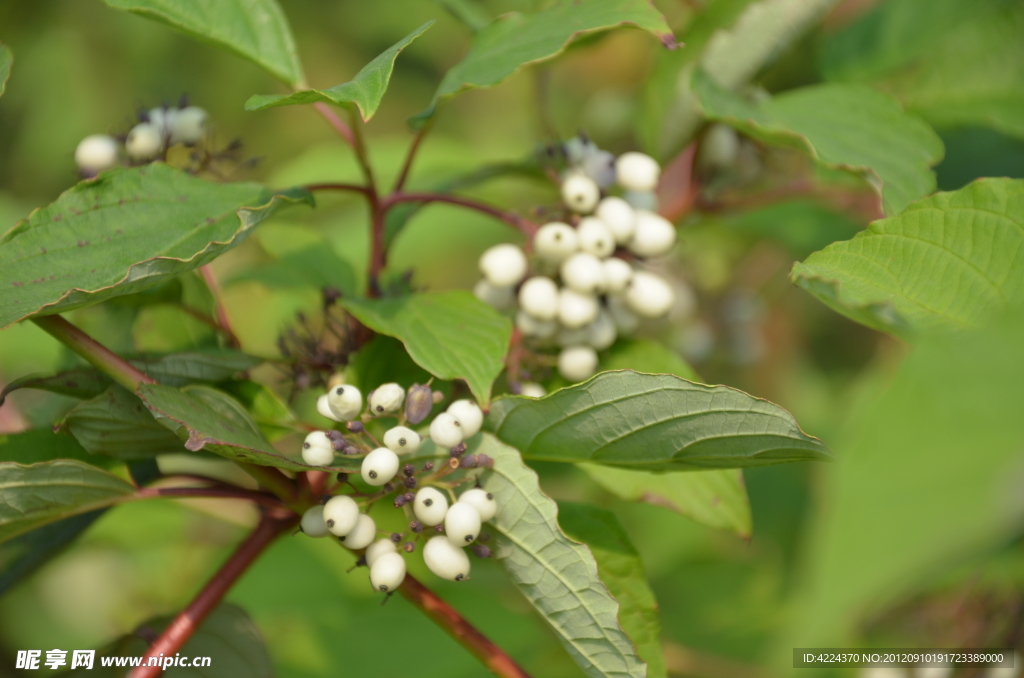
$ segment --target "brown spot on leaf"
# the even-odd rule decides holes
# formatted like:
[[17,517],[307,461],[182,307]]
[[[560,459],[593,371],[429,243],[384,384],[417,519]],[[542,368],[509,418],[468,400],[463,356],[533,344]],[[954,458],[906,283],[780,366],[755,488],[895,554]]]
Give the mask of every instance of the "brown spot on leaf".
[[56,216],[55,214],[52,220],[56,222],[59,221],[61,221],[63,217],[61,214],[57,214]]
[[77,243],[78,248],[79,247],[84,247],[90,245],[89,241],[81,240],[80,239]]
[[23,283],[18,281],[13,281],[12,284],[15,287],[19,287],[23,286]]

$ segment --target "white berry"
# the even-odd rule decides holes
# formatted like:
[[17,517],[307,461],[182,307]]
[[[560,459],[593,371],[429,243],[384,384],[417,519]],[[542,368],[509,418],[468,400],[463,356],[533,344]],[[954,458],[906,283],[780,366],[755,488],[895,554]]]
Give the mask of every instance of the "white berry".
[[423,550],[423,558],[428,569],[437,576],[452,581],[463,581],[469,579],[470,562],[468,557],[462,548],[452,545],[444,535],[438,535],[428,540]]
[[493,286],[506,287],[519,283],[527,273],[528,265],[527,258],[521,248],[510,244],[499,244],[488,249],[481,256],[479,262],[480,271]]
[[300,527],[301,531],[308,536],[316,538],[326,537],[329,531],[323,517],[324,511],[324,505],[317,505],[309,508],[305,511],[301,520]]
[[648,155],[637,152],[628,152],[619,156],[616,162],[616,175],[618,183],[626,189],[636,191],[651,191],[656,188],[660,175],[660,167],[656,161]]
[[605,189],[610,188],[615,182],[616,176],[614,155],[608,151],[598,150],[598,151],[590,153],[585,156],[580,164],[583,172],[597,183],[600,188]]
[[560,375],[569,381],[578,382],[587,379],[595,373],[598,362],[597,352],[591,346],[571,346],[565,348],[559,353],[557,365]]
[[613,234],[616,243],[624,245],[628,243],[633,234],[635,226],[635,212],[632,206],[621,198],[612,196],[602,199],[596,209],[596,216],[606,224]]
[[586,343],[596,350],[604,350],[610,347],[615,341],[617,337],[617,329],[613,318],[609,312],[605,311],[601,311],[596,319],[591,324],[587,326],[588,334]]
[[347,535],[355,527],[360,514],[359,507],[352,498],[346,495],[338,495],[331,498],[323,507],[323,514],[326,525],[331,534],[340,537]]
[[186,144],[194,144],[202,140],[205,135],[208,115],[204,109],[194,106],[190,106],[176,112],[169,122],[171,144],[181,143]]
[[722,123],[714,123],[708,127],[700,143],[698,161],[702,168],[710,170],[723,170],[732,167],[738,157],[740,149],[740,139],[735,129]]
[[76,148],[74,157],[79,170],[85,172],[96,173],[116,165],[118,161],[119,147],[117,141],[108,135],[97,134],[85,137]]
[[429,431],[431,439],[439,448],[450,449],[462,442],[465,437],[462,430],[461,424],[455,416],[447,412],[443,412],[436,416],[430,426]]
[[363,402],[360,390],[354,386],[348,385],[340,385],[331,389],[328,393],[328,403],[331,410],[339,421],[349,421],[358,417],[363,408]]
[[573,172],[566,177],[561,186],[561,192],[564,203],[573,211],[577,213],[590,213],[597,204],[600,198],[600,189],[594,180],[582,173]]
[[356,550],[368,547],[373,541],[377,533],[375,522],[368,514],[359,514],[355,527],[346,535],[338,539],[343,545],[352,550]]
[[406,565],[403,557],[396,552],[382,554],[375,561],[370,570],[370,578],[372,587],[376,590],[385,593],[392,592],[398,588],[405,579],[406,571]]
[[540,398],[547,395],[546,389],[541,385],[535,382],[522,382],[520,385],[520,395],[533,398]]
[[599,305],[594,295],[582,294],[570,289],[564,289],[560,296],[559,321],[564,327],[571,329],[583,327],[593,321],[597,316],[599,309]]
[[320,415],[325,417],[334,421],[341,421],[330,408],[328,396],[327,394],[323,394],[317,398],[317,410]]
[[373,450],[365,457],[361,466],[361,474],[364,481],[368,484],[374,486],[382,486],[394,478],[398,471],[400,465],[400,461],[396,453],[386,447],[381,447]]
[[589,323],[580,327],[572,328],[563,327],[556,335],[555,339],[558,346],[563,347],[572,346],[586,343],[589,336]]
[[620,334],[629,335],[636,331],[639,325],[640,321],[639,317],[632,311],[627,306],[624,298],[620,296],[610,296],[608,299],[608,310],[613,319],[617,329]]
[[421,438],[418,433],[406,427],[399,426],[390,429],[384,434],[383,439],[384,445],[393,451],[397,454],[405,454],[415,452],[418,448],[421,442]]
[[383,555],[389,553],[397,553],[397,547],[393,541],[389,538],[384,538],[376,541],[367,547],[364,555],[368,566],[372,567],[378,558]]
[[629,244],[629,249],[635,254],[642,257],[650,257],[664,255],[671,251],[676,242],[676,231],[671,222],[657,214],[647,210],[636,210],[636,228],[633,236]]
[[640,210],[657,211],[659,204],[659,200],[654,191],[624,191],[622,197],[625,201],[636,210]]
[[675,294],[667,282],[659,276],[645,271],[637,271],[632,279],[625,295],[626,304],[630,310],[642,317],[649,318],[658,318],[668,313],[675,301]]
[[534,237],[533,246],[537,255],[543,259],[555,264],[560,263],[579,250],[579,239],[576,230],[563,222],[551,222],[540,227]]
[[473,488],[462,493],[459,497],[457,503],[467,503],[473,506],[477,511],[482,522],[490,521],[496,515],[498,508],[497,502],[492,494],[481,488]]
[[615,258],[609,258],[602,262],[605,273],[605,281],[606,279],[605,291],[609,294],[619,294],[624,292],[633,275],[633,270],[629,263],[621,259]]
[[405,396],[405,391],[401,386],[396,383],[388,383],[380,386],[371,393],[369,397],[369,407],[372,414],[377,415],[389,413],[397,410],[402,406]]
[[454,401],[447,409],[447,412],[455,416],[461,424],[462,431],[464,438],[469,438],[475,435],[482,427],[484,415],[480,407],[475,401],[467,399],[462,399]]
[[508,286],[498,287],[493,285],[486,279],[481,279],[474,287],[473,292],[477,299],[500,311],[508,310],[515,305],[516,297],[514,286]]
[[616,240],[611,230],[601,219],[594,217],[587,217],[582,219],[577,229],[582,251],[593,255],[601,259],[608,257],[614,252]]
[[178,113],[178,110],[173,108],[157,107],[150,110],[148,114],[149,122],[158,132],[162,138],[168,137],[171,132],[171,128]]
[[456,502],[446,513],[444,524],[446,536],[453,545],[460,546],[465,546],[476,540],[481,528],[481,516],[473,504]]
[[134,160],[149,160],[159,154],[163,147],[163,140],[162,136],[156,127],[149,123],[141,123],[130,129],[125,142],[125,146],[128,156]]
[[558,287],[552,279],[544,276],[537,276],[527,279],[520,288],[518,299],[520,308],[530,315],[540,320],[552,320],[557,316],[558,308]]
[[426,526],[435,526],[442,523],[448,510],[448,499],[442,492],[432,487],[423,487],[416,494],[413,507],[416,518]]
[[596,294],[602,292],[606,283],[604,268],[600,259],[591,254],[582,252],[573,255],[561,265],[560,270],[562,281],[571,289],[584,294]]
[[323,431],[314,431],[306,436],[302,446],[302,457],[304,462],[312,466],[328,466],[334,461],[334,450],[331,441]]
[[523,310],[519,310],[516,315],[516,326],[525,337],[537,339],[547,339],[554,335],[558,330],[558,322],[555,320],[541,320],[534,317],[527,313]]

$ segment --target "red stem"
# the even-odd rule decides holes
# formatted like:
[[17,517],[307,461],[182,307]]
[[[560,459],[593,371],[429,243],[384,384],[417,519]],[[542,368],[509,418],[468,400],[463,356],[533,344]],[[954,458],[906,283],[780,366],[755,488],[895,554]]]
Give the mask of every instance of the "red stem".
[[119,384],[134,392],[141,384],[156,384],[156,380],[142,372],[95,340],[58,314],[33,318],[34,323]]
[[416,134],[408,150],[404,163],[394,187],[391,193],[398,193],[403,189],[418,151],[419,147],[423,140],[431,125],[432,118],[420,128]]
[[305,185],[303,188],[310,191],[326,190],[360,192],[366,195],[370,195],[370,189],[363,185],[344,183],[321,183]]
[[425,192],[401,192],[392,194],[381,201],[382,208],[386,210],[395,204],[406,202],[439,202],[457,205],[489,215],[503,221],[516,228],[531,238],[538,229],[536,224],[516,214],[504,211],[499,208],[468,198],[444,194]]
[[171,656],[178,652],[206,618],[221,601],[226,593],[250,565],[274,539],[294,526],[298,521],[298,517],[286,513],[287,517],[266,512],[254,530],[192,601],[166,628],[160,636],[150,646],[143,659],[142,666],[132,671],[129,678],[155,678],[161,675],[163,670],[161,666],[146,666],[150,657]]
[[314,107],[320,114],[337,132],[349,145],[355,148],[356,142],[352,130],[334,111],[328,104],[321,102],[313,103]]
[[398,591],[411,603],[429,617],[479,660],[495,675],[504,678],[530,678],[529,674],[498,646],[492,642],[443,600],[408,573]]
[[216,318],[217,324],[222,331],[229,346],[233,348],[240,348],[240,343],[237,336],[233,331],[225,308],[222,302],[221,288],[218,281],[209,264],[201,267],[201,273],[214,301]]

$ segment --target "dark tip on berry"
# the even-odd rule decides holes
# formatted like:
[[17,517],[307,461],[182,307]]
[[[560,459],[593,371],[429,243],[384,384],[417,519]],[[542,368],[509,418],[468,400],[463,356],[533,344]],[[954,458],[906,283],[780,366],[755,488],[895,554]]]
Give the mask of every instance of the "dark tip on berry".
[[325,521],[326,526],[329,528],[334,526],[335,522],[333,519],[329,519]]
[[402,546],[403,550],[408,553],[412,553],[415,549],[415,543],[411,542],[405,542]]
[[433,505],[433,501],[431,498],[428,498],[424,500],[423,504],[428,507]]
[[378,477],[378,473],[374,470],[370,470],[368,473],[369,477],[375,479]]
[[454,579],[456,581],[462,581],[465,579],[465,575],[461,573],[457,575],[456,575]]
[[390,536],[391,541],[392,541],[396,544],[400,543],[402,539],[402,535],[399,533],[392,533]]
[[379,405],[375,409],[379,412],[384,412],[384,410],[383,406]]
[[344,391],[344,387],[339,386],[338,388],[337,386],[335,391],[336,395],[343,395]]
[[434,527],[436,533],[444,533],[444,527],[443,523]]
[[464,538],[464,539],[467,543],[471,543],[474,539],[474,535],[470,534],[467,534]]
[[407,445],[407,441],[406,438],[400,438],[398,442],[399,446],[403,447]]
[[389,589],[390,588],[386,585],[381,585],[380,584],[379,589],[381,592],[387,592]]
[[493,494],[489,492],[486,494],[486,498],[489,500],[493,500],[494,498]]

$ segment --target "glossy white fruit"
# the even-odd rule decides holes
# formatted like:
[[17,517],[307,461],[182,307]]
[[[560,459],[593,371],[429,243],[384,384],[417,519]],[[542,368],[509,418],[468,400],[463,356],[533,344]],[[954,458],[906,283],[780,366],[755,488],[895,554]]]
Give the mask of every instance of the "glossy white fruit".
[[557,316],[558,308],[558,299],[559,293],[557,284],[550,278],[543,276],[535,276],[526,280],[520,288],[518,298],[520,308],[533,317],[540,320],[552,320]]
[[563,283],[572,290],[584,294],[596,294],[602,292],[606,283],[604,268],[600,259],[591,254],[582,252],[573,255],[561,264],[560,273]]
[[438,414],[432,422],[429,429],[431,440],[439,447],[446,449],[450,449],[462,442],[465,437],[462,430],[461,424],[455,416],[447,412]]
[[162,136],[156,127],[149,123],[140,123],[129,131],[125,143],[125,148],[129,157],[134,160],[149,160],[159,154],[163,147],[163,140]]
[[560,296],[559,321],[565,328],[573,329],[582,327],[590,323],[598,316],[599,305],[595,296],[587,294],[582,294],[570,289],[564,289]]
[[661,170],[657,161],[645,154],[637,152],[628,152],[619,156],[616,161],[616,177],[619,185],[629,190],[638,191],[653,191],[657,186]]
[[560,351],[557,362],[558,370],[562,377],[573,382],[583,381],[595,373],[598,362],[597,352],[591,346],[569,346]]
[[149,122],[159,133],[163,139],[170,135],[173,123],[179,111],[174,108],[157,107],[152,109],[148,112]]
[[552,263],[560,263],[579,250],[579,240],[576,230],[563,222],[551,222],[540,227],[534,237],[533,246],[537,255],[543,259]]
[[206,133],[208,113],[203,109],[195,106],[190,106],[176,112],[169,122],[171,143],[195,144],[202,140]]
[[452,581],[464,581],[469,578],[470,562],[468,557],[462,548],[452,545],[444,535],[439,535],[429,539],[423,549],[423,558],[428,569],[437,576]]
[[516,315],[516,326],[525,337],[536,339],[546,339],[552,337],[558,330],[558,322],[555,320],[542,320],[535,318],[523,310],[519,310]]
[[442,523],[448,510],[448,500],[445,494],[433,487],[423,487],[416,494],[413,506],[415,517],[426,526],[435,526]]
[[317,410],[319,414],[334,421],[341,421],[334,413],[329,404],[328,395],[324,394],[317,398]]
[[607,189],[611,187],[615,182],[616,177],[615,162],[615,158],[613,154],[607,151],[598,150],[585,156],[580,164],[582,171],[588,176],[595,181],[600,188]]
[[368,566],[372,567],[378,558],[383,555],[389,553],[397,553],[397,545],[389,538],[384,538],[376,541],[367,547],[364,555]]
[[613,196],[602,199],[596,209],[595,213],[607,226],[611,231],[615,239],[616,243],[624,245],[628,243],[635,228],[635,212],[633,207],[622,198]]
[[346,536],[339,537],[339,541],[346,547],[352,550],[356,550],[368,547],[375,539],[377,532],[374,520],[368,514],[360,514],[354,527]]
[[370,576],[371,584],[374,590],[386,593],[395,591],[404,580],[406,573],[406,565],[403,557],[398,552],[381,554],[370,568]]
[[480,431],[484,417],[482,410],[476,402],[468,399],[461,399],[455,401],[447,408],[447,412],[455,416],[461,424],[462,431],[464,438],[470,438]]
[[587,326],[588,334],[586,343],[596,350],[600,351],[609,348],[615,341],[617,337],[617,329],[613,318],[608,311],[602,310],[597,317],[591,324]]
[[515,305],[516,297],[514,286],[510,286],[498,287],[493,285],[485,278],[477,282],[474,288],[473,292],[477,299],[500,311],[511,309]]
[[421,438],[418,433],[407,427],[400,426],[389,429],[383,436],[383,442],[385,446],[393,451],[397,454],[408,454],[416,451],[421,443]]
[[639,317],[627,307],[624,297],[617,295],[608,297],[608,310],[614,321],[619,334],[626,335],[632,334],[638,328],[640,321]]
[[505,287],[512,286],[520,282],[527,273],[528,265],[526,256],[522,249],[512,244],[500,244],[487,249],[481,256],[479,262],[480,271],[491,284],[498,287]]
[[540,384],[533,382],[524,382],[520,384],[520,395],[533,398],[537,398],[544,397],[547,393],[546,389]]
[[454,546],[466,546],[476,540],[481,528],[481,516],[473,504],[457,502],[449,508],[446,514],[444,523],[445,527],[445,535]]
[[489,521],[496,515],[498,508],[497,502],[492,494],[481,488],[472,488],[462,493],[459,497],[457,503],[467,503],[474,506],[483,522]]
[[324,505],[318,505],[308,508],[304,513],[300,523],[300,528],[303,533],[310,537],[319,538],[327,536],[329,531],[323,517],[324,509]]
[[353,499],[346,495],[338,495],[331,498],[324,506],[323,516],[328,529],[331,534],[340,537],[347,535],[355,526],[360,514],[359,507]]
[[561,186],[562,199],[568,208],[577,213],[591,213],[596,206],[600,198],[600,189],[594,180],[582,173],[573,172],[566,177]]
[[397,410],[402,406],[405,396],[405,391],[401,386],[396,383],[387,383],[381,385],[370,394],[369,401],[369,407],[372,414],[377,415],[389,413]]
[[77,146],[75,152],[75,163],[81,171],[95,173],[114,166],[118,163],[119,147],[117,141],[108,135],[98,134],[85,137]]
[[633,270],[629,263],[621,259],[615,258],[609,258],[602,262],[605,273],[605,291],[609,294],[619,294],[624,292],[633,275]]
[[675,227],[668,220],[653,212],[646,210],[636,210],[636,228],[634,234],[629,244],[629,250],[641,257],[651,257],[667,254],[675,246],[677,237]]
[[331,441],[323,431],[315,431],[307,435],[302,445],[302,457],[304,462],[312,466],[328,466],[334,461],[334,450]]
[[634,276],[625,294],[625,301],[628,308],[639,316],[647,318],[659,318],[668,313],[675,301],[675,295],[669,284],[660,276],[644,271],[637,271]]
[[580,247],[582,251],[593,255],[601,259],[608,257],[614,252],[616,240],[614,235],[604,221],[596,217],[586,217],[581,220],[577,230],[580,242]]
[[398,471],[400,464],[400,460],[395,452],[386,447],[373,449],[364,459],[361,466],[361,474],[364,481],[368,484],[374,486],[382,486],[394,478]]
[[331,410],[339,421],[349,421],[358,417],[363,408],[363,399],[359,389],[351,385],[340,385],[331,389],[328,393],[328,403]]

